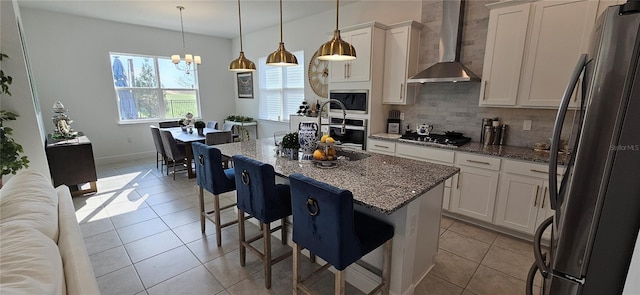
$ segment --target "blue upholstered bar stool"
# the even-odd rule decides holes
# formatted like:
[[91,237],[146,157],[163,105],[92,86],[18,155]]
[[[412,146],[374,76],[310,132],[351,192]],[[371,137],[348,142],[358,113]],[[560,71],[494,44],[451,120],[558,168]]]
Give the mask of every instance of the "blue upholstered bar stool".
[[[379,292],[384,295],[389,294],[389,285],[391,262],[392,239],[394,234],[393,226],[353,209],[353,194],[347,190],[343,190],[300,174],[293,174],[289,177],[291,189],[293,222],[293,240],[294,244],[293,259],[293,294],[298,294],[298,290],[312,294],[309,288],[302,284],[311,277],[332,265],[337,270],[335,274],[335,294],[344,294],[345,280],[344,269],[383,244],[382,282],[368,294],[375,294]],[[301,278],[298,269],[298,259],[303,248],[308,250],[328,263],[305,278]]]
[[[263,262],[265,274],[265,285],[266,289],[271,289],[271,265],[283,260],[291,255],[291,250],[272,259],[271,250],[271,233],[280,229],[282,243],[286,245],[286,227],[285,218],[291,214],[291,206],[290,189],[288,185],[275,183],[275,174],[273,166],[239,155],[234,155],[232,159],[234,164],[237,195],[240,264],[244,267],[246,256],[246,249],[252,250]],[[246,239],[244,226],[245,212],[260,221],[262,234],[252,238]],[[262,237],[264,248],[262,253],[250,244]],[[279,219],[281,220],[281,225],[272,229],[270,227],[270,223]]]
[[[205,218],[213,222],[216,227],[216,238],[217,246],[221,247],[221,229],[239,222],[237,219],[221,224],[220,215],[220,211],[234,207],[235,203],[220,208],[219,194],[235,190],[234,169],[223,169],[221,150],[198,142],[192,144],[193,153],[196,165],[196,173],[197,183],[199,187],[199,196],[201,231],[205,233]],[[204,188],[214,195],[214,209],[208,212],[205,210],[204,197]]]

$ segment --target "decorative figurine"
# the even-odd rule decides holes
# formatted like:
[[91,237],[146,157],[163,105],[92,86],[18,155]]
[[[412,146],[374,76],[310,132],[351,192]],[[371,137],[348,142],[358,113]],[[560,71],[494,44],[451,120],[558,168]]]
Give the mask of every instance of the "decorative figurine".
[[65,114],[66,110],[61,102],[57,101],[52,107],[52,111],[54,114],[52,121],[55,128],[52,137],[55,139],[72,139],[77,137],[78,133],[73,130],[70,125],[73,121]]

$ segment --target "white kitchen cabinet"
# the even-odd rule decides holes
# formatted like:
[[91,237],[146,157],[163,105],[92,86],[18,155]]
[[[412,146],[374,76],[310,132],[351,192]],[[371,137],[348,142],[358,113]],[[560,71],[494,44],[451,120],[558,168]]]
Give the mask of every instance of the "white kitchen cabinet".
[[420,41],[420,30],[423,24],[413,21],[409,21],[390,26],[386,33],[385,43],[383,93],[383,104],[392,104],[399,105],[414,104],[416,86],[408,87],[406,80],[417,73],[418,56]]
[[[486,5],[491,8],[483,71],[483,79],[481,87],[479,105],[484,106],[492,106],[534,108],[557,108],[559,104],[571,73],[580,54],[587,51],[589,38],[595,24],[599,1],[589,0],[541,0],[524,4],[519,1],[502,1]],[[577,98],[575,94],[571,106],[577,106]]]
[[525,46],[525,41],[530,15],[531,3],[523,4],[492,9],[490,14],[482,77],[480,105],[485,106],[497,105],[502,106],[514,106],[516,102]]
[[370,74],[371,68],[372,31],[373,27],[367,27],[358,29],[350,31],[346,30],[341,32],[341,36],[343,40],[351,44],[356,49],[356,59],[349,61],[335,61],[331,62],[330,77],[330,82],[350,82],[369,81],[371,76]]
[[[548,0],[535,3],[535,15],[533,24],[519,91],[521,106],[544,107],[557,107],[561,100],[563,93],[580,54],[588,51],[590,35],[594,28],[598,6],[598,1],[588,0]],[[572,101],[575,107],[577,98],[575,94]]]
[[[503,174],[500,183],[500,189],[497,198],[495,224],[518,231],[530,234],[534,233],[539,224],[554,213],[550,205],[549,195],[548,166],[539,164],[535,164],[509,160],[504,160]],[[562,174],[565,170],[561,168],[558,173]],[[548,238],[549,234],[547,233],[542,236]]]
[[500,163],[501,159],[496,158],[460,153],[457,156],[457,166],[461,169],[454,189],[452,186],[452,197],[450,206],[450,210],[453,212],[491,223],[493,219],[494,208],[499,177]]
[[390,155],[395,155],[396,147],[396,143],[388,141],[373,139],[369,138],[368,140],[367,138],[367,151],[383,154]]

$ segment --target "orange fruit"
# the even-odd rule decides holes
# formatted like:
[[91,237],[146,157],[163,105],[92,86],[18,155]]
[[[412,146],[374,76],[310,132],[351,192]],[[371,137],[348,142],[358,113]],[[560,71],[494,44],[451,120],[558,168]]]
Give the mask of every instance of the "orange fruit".
[[316,160],[322,160],[326,159],[325,153],[322,150],[318,149],[316,150],[315,150],[313,154],[313,158]]
[[335,157],[336,155],[336,150],[334,148],[330,147],[329,147],[327,151],[327,155],[330,156]]

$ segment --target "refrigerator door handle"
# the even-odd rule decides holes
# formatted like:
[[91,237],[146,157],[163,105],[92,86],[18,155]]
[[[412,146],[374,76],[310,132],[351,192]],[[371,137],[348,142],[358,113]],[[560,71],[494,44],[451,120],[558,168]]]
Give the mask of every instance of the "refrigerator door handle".
[[550,268],[546,265],[545,260],[546,255],[542,253],[541,244],[542,236],[545,231],[553,222],[553,215],[542,222],[535,232],[534,237],[534,244],[533,242],[534,249],[534,253],[535,263],[540,271],[542,276],[545,278],[547,277]]
[[575,88],[578,82],[587,62],[587,54],[581,54],[573,71],[569,82],[564,92],[563,97],[558,110],[555,122],[550,149],[549,172],[549,196],[552,209],[557,209],[558,205],[558,190],[556,174],[557,174],[557,163],[560,138],[564,121],[569,104]]
[[[539,269],[537,263],[534,262],[531,267],[529,271],[527,276],[526,287],[525,292],[526,290],[526,295],[533,295],[534,293],[533,288],[535,287],[534,284],[535,276],[537,272]],[[542,254],[542,259],[546,259],[546,253]]]

